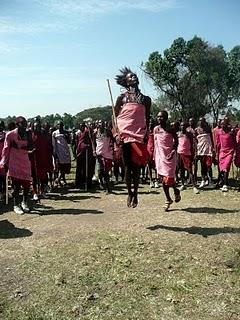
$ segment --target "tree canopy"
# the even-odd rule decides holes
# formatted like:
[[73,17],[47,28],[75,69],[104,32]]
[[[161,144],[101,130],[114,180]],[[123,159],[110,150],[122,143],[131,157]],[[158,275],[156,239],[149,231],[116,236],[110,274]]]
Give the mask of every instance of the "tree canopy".
[[210,112],[216,122],[220,114],[228,109],[230,100],[239,99],[240,50],[239,46],[235,47],[228,55],[222,46],[213,46],[200,38],[195,36],[192,40],[186,41],[181,37],[173,41],[172,45],[161,54],[157,51],[151,53],[147,62],[143,63],[143,69],[153,82],[154,86],[164,94],[168,103],[165,105],[168,110],[184,119],[191,117],[199,118]]

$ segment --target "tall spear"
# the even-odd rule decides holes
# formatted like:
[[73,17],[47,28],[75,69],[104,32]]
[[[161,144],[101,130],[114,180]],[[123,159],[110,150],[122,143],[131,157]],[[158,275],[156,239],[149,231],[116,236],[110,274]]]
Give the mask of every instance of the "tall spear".
[[117,133],[118,131],[117,124],[117,120],[115,111],[113,98],[112,93],[111,87],[110,85],[110,81],[111,80],[107,79],[107,83],[110,96],[111,100],[112,110],[113,126],[114,129]]

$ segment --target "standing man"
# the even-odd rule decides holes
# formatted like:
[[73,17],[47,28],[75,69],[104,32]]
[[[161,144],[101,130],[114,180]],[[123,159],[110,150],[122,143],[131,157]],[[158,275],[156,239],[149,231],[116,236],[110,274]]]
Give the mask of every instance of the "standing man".
[[162,179],[162,184],[166,199],[164,209],[165,207],[165,211],[169,211],[170,206],[173,202],[170,195],[169,188],[172,187],[174,191],[175,198],[175,202],[179,202],[181,199],[180,191],[176,186],[175,174],[176,175],[177,154],[178,140],[176,132],[170,125],[168,122],[168,112],[164,110],[159,113],[157,117],[158,125],[154,129],[154,139],[155,161],[156,165],[157,173]]
[[[27,204],[27,200],[32,179],[31,174],[31,164],[29,158],[29,152],[32,152],[33,149],[31,135],[27,130],[27,120],[21,116],[16,118],[16,128],[6,134],[6,136],[2,153],[2,158],[0,162],[0,168],[5,168],[6,172],[8,171],[10,177],[12,182],[13,191],[14,211],[15,213],[20,214],[26,213],[30,211],[30,210]],[[23,189],[23,198],[21,202],[19,194],[20,194],[21,186]]]
[[61,185],[61,179],[63,182],[65,186],[66,184],[66,180],[65,175],[70,173],[71,167],[71,157],[69,148],[68,144],[70,143],[70,137],[68,132],[64,130],[64,126],[62,121],[60,121],[57,125],[57,130],[55,130],[52,134],[52,138],[53,152],[55,160],[58,164],[60,175],[56,180],[56,183]]
[[193,190],[195,194],[199,194],[199,190],[197,188],[195,178],[193,172],[193,163],[195,155],[194,144],[194,140],[193,135],[191,131],[187,131],[187,125],[189,125],[185,122],[181,122],[180,127],[180,129],[178,133],[178,146],[177,151],[179,158],[179,163],[182,186],[180,188],[181,191],[185,189],[186,188],[185,183],[185,169],[187,172],[190,180],[193,185]]
[[119,132],[118,136],[116,136],[116,140],[122,144],[123,158],[125,169],[125,175],[128,193],[127,206],[135,208],[138,204],[138,191],[140,172],[140,168],[146,165],[148,156],[146,145],[147,139],[147,129],[149,125],[151,102],[151,98],[142,94],[139,88],[139,81],[137,75],[131,71],[131,69],[124,67],[116,77],[116,82],[127,90],[116,99],[115,111],[117,119],[117,124]]
[[221,125],[221,130],[220,130],[216,139],[216,149],[219,161],[219,169],[222,176],[223,182],[222,192],[227,192],[228,190],[228,178],[231,166],[232,163],[236,145],[236,139],[235,130],[232,130],[229,119],[228,117],[225,117],[222,122]]
[[113,163],[113,141],[112,134],[111,130],[107,127],[107,124],[101,121],[100,122],[94,137],[96,148],[96,155],[99,166],[99,174],[98,174],[100,182],[100,187],[108,193],[110,193],[111,192],[110,187],[110,177],[109,172],[111,171]]
[[[31,160],[32,164],[33,182],[33,199],[37,201],[40,194],[43,197],[45,197],[45,193],[48,182],[48,174],[52,169],[52,165],[49,160],[52,156],[52,149],[49,148],[49,141],[47,136],[42,128],[40,120],[36,121],[33,126],[32,138],[35,150]],[[37,186],[39,186],[41,190],[37,190]]]
[[197,127],[195,131],[197,142],[197,160],[200,160],[201,164],[201,170],[202,180],[200,185],[199,188],[203,188],[208,185],[212,183],[212,171],[213,155],[214,157],[213,150],[214,152],[213,145],[214,147],[212,133],[211,129],[206,120],[203,116],[199,121],[199,127]]
[[76,168],[75,183],[77,188],[84,189],[84,184],[86,189],[92,189],[92,179],[94,174],[95,166],[95,155],[96,157],[95,149],[90,132],[85,123],[82,123],[79,130],[76,135]]

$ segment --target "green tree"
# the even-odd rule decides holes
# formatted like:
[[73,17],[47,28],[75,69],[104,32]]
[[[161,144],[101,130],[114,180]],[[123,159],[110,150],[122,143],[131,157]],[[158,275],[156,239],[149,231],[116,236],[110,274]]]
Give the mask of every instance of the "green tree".
[[111,121],[112,113],[112,107],[110,106],[106,106],[104,107],[98,107],[94,108],[86,109],[76,114],[75,119],[75,126],[77,126],[87,118],[91,118],[93,122],[100,119],[104,121]]
[[[191,117],[197,118],[211,112],[216,122],[219,114],[228,108],[229,94],[230,90],[229,81],[229,60],[227,55],[222,46],[211,46],[205,41],[196,36],[189,41],[185,41],[183,38],[179,38],[174,41],[170,48],[165,50],[162,55],[157,51],[150,54],[148,61],[143,64],[143,68],[147,75],[152,79],[154,86],[166,95],[170,102],[167,107],[171,112],[177,114],[184,119]],[[235,50],[230,57],[238,57],[238,49]],[[232,87],[236,82],[236,77],[232,81]],[[237,61],[233,59],[235,65]]]
[[229,69],[229,86],[231,89],[231,99],[234,100],[239,100],[240,98],[240,46],[236,46],[228,53]]

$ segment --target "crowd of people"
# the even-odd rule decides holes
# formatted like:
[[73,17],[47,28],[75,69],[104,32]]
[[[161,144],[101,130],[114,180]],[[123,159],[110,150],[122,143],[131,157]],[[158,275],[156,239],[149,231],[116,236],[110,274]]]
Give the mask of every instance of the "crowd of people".
[[[17,117],[15,123],[9,123],[6,131],[4,122],[0,122],[0,193],[2,206],[5,198],[8,203],[9,192],[8,181],[11,185],[14,212],[21,214],[29,212],[28,200],[30,196],[37,202],[40,198],[45,198],[50,190],[59,186],[67,185],[66,175],[70,174],[72,161],[76,162],[75,181],[75,187],[84,190],[88,190],[96,186],[108,193],[112,192],[113,185],[112,180],[117,183],[120,179],[125,182],[128,194],[127,199],[127,206],[134,208],[138,205],[138,194],[139,182],[149,183],[151,188],[162,186],[165,197],[164,207],[167,212],[173,202],[170,192],[172,187],[175,202],[179,202],[181,198],[181,191],[192,185],[194,194],[198,194],[200,190],[210,185],[227,192],[229,188],[229,173],[233,163],[236,168],[240,168],[240,131],[236,125],[232,126],[228,117],[224,117],[213,129],[203,116],[198,122],[193,118],[169,122],[167,111],[163,110],[159,112],[155,120],[151,115],[151,101],[150,97],[143,95],[138,87],[138,77],[129,69],[124,67],[116,78],[117,83],[126,89],[117,99],[114,109],[115,121],[107,122],[100,120],[90,123],[83,123],[77,128],[70,131],[65,129],[61,121],[53,128],[47,123],[42,123],[39,117],[29,124],[23,116]],[[213,185],[213,164],[217,167],[218,177]],[[199,182],[198,175],[199,162],[201,170],[201,178]]]

